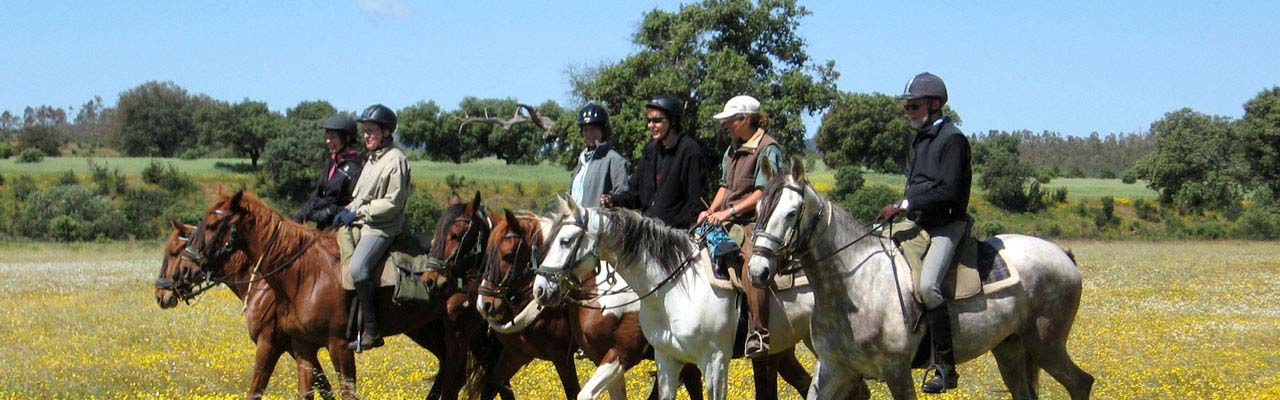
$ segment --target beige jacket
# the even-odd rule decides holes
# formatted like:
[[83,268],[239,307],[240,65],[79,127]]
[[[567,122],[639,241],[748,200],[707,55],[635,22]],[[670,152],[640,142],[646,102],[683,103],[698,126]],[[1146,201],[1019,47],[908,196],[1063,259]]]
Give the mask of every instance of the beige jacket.
[[394,237],[401,233],[406,222],[405,208],[410,192],[410,170],[407,159],[403,152],[393,145],[368,154],[360,177],[355,186],[351,202],[346,207],[357,215],[356,224],[362,225],[361,236],[370,235],[385,237]]

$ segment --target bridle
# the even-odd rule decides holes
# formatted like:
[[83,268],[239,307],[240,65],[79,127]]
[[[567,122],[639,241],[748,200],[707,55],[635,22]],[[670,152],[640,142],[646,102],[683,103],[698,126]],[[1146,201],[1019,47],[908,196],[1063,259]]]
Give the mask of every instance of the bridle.
[[[501,298],[509,304],[514,304],[520,300],[520,294],[529,290],[516,290],[515,285],[523,281],[534,273],[532,268],[519,268],[521,250],[528,246],[529,264],[536,263],[539,258],[539,247],[536,242],[528,240],[525,235],[520,235],[508,229],[501,240],[517,239],[518,243],[512,254],[516,257],[506,272],[499,276],[499,271],[502,259],[497,255],[499,246],[495,246],[488,251],[489,255],[485,260],[486,265],[483,274],[483,280],[493,283],[497,288],[489,288],[482,285],[478,288],[478,293],[482,296]],[[515,273],[515,269],[520,269],[519,274]]]
[[[431,272],[454,278],[447,281],[454,284],[459,289],[467,287],[464,280],[472,275],[455,274],[458,265],[477,265],[484,257],[484,242],[483,238],[487,237],[492,228],[489,223],[489,219],[483,210],[478,210],[470,217],[457,217],[449,224],[467,223],[467,227],[463,234],[458,246],[447,258],[428,257],[424,268],[425,272]],[[467,239],[471,237],[471,246],[466,247]]]
[[[204,246],[207,220],[200,223],[192,234],[193,240],[188,240],[188,245],[183,252],[183,258],[196,264],[201,273],[197,274],[200,279],[196,282],[187,282],[196,288],[183,295],[180,290],[173,289],[187,304],[198,295],[220,284],[230,286],[253,283],[264,280],[284,270],[309,250],[318,238],[314,234],[307,240],[306,244],[284,259],[277,268],[267,273],[258,275],[257,270],[266,255],[270,253],[276,243],[283,221],[278,221],[259,258],[249,279],[236,281],[225,279],[225,265],[226,257],[233,253],[241,242],[238,233],[238,224],[234,223],[220,225],[215,236],[220,236],[223,232],[227,232],[227,239],[213,254],[206,256],[196,246]],[[226,211],[219,209],[214,211],[215,215],[226,215]],[[156,283],[157,288],[161,288],[162,282],[159,278]],[[177,284],[170,280],[169,284],[176,288]]]
[[[753,236],[771,243],[776,247],[763,246],[753,243],[753,253],[777,261],[787,268],[780,268],[775,274],[788,274],[798,271],[801,257],[812,252],[814,248],[810,246],[814,237],[821,237],[816,233],[821,223],[823,235],[831,224],[822,222],[830,217],[833,205],[829,200],[824,202],[824,206],[817,207],[818,211],[810,220],[807,226],[802,227],[806,206],[806,188],[788,183],[781,190],[795,192],[802,198],[794,213],[797,222],[789,225],[790,234],[784,239],[767,232],[761,225],[767,224],[777,204],[781,199],[781,195],[776,196],[764,213],[760,215],[752,232]],[[882,223],[874,226],[865,233],[831,252],[815,259],[814,264],[820,263],[868,237],[886,225]]]

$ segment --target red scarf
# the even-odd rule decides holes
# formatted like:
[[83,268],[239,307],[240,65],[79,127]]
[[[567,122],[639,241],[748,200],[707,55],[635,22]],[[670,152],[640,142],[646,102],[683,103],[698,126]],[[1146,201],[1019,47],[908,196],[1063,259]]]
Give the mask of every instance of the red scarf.
[[355,150],[348,150],[345,152],[331,153],[330,157],[333,161],[329,169],[326,179],[332,179],[333,174],[336,170],[336,167],[344,161],[351,158],[358,156],[360,154]]

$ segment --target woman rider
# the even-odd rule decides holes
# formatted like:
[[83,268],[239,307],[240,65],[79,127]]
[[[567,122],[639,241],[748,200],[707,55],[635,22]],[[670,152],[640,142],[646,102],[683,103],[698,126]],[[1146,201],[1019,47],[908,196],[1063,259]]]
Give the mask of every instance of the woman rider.
[[578,164],[572,173],[569,190],[570,197],[583,207],[598,207],[602,195],[626,188],[628,163],[614,148],[609,141],[611,134],[609,115],[605,108],[594,103],[589,103],[580,110],[577,122],[586,147],[578,156]]
[[[721,122],[733,140],[724,153],[722,163],[722,174],[717,192],[708,209],[698,215],[698,223],[707,222],[714,225],[731,224],[742,226],[745,234],[744,243],[751,243],[751,224],[755,221],[757,204],[762,197],[767,181],[761,171],[761,166],[768,162],[775,171],[779,169],[781,158],[781,148],[773,137],[764,131],[769,122],[767,115],[760,111],[760,102],[751,96],[741,95],[730,99],[714,118]],[[740,272],[751,316],[751,331],[747,338],[744,351],[746,357],[753,358],[768,354],[768,294],[768,288],[755,287],[749,278],[746,268],[742,268],[742,261],[751,259],[752,245],[741,246],[742,259],[730,260]]]
[[600,205],[605,208],[617,206],[639,210],[646,216],[660,220],[673,228],[688,229],[693,226],[698,212],[702,209],[702,197],[705,192],[703,177],[704,154],[702,148],[693,138],[680,133],[680,120],[683,110],[683,103],[672,95],[657,95],[646,104],[647,127],[653,139],[644,146],[641,160],[634,174],[629,177],[627,185],[610,194],[601,195]]
[[324,230],[332,226],[333,217],[337,211],[351,202],[353,189],[361,173],[363,160],[359,157],[360,153],[355,149],[356,122],[352,117],[344,113],[336,113],[325,120],[321,126],[324,131],[324,143],[328,150],[327,164],[318,174],[315,188],[301,209],[292,218],[294,222],[304,223],[308,221],[316,223],[317,229]]
[[334,217],[334,226],[348,228],[340,231],[339,240],[355,244],[349,261],[360,316],[361,328],[357,340],[349,343],[348,347],[357,352],[383,345],[375,314],[375,295],[378,283],[373,270],[393,239],[402,232],[406,221],[405,206],[410,190],[410,170],[404,153],[395,146],[393,135],[397,122],[396,114],[384,105],[376,104],[365,109],[358,120],[367,152],[362,173],[355,186],[351,202]]

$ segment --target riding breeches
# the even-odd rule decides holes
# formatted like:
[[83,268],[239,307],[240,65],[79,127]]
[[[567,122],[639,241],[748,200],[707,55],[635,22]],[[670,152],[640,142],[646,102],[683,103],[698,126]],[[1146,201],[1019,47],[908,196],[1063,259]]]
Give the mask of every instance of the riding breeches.
[[378,266],[378,262],[382,257],[389,246],[391,242],[390,238],[372,235],[361,236],[355,247],[350,260],[350,269],[353,283],[358,284],[373,279],[374,268]]
[[945,302],[941,286],[943,280],[952,262],[956,247],[965,232],[967,225],[966,221],[960,220],[936,227],[924,229],[930,235],[930,243],[922,264],[922,270],[920,276],[920,296],[924,302],[925,310],[931,310],[941,305]]

